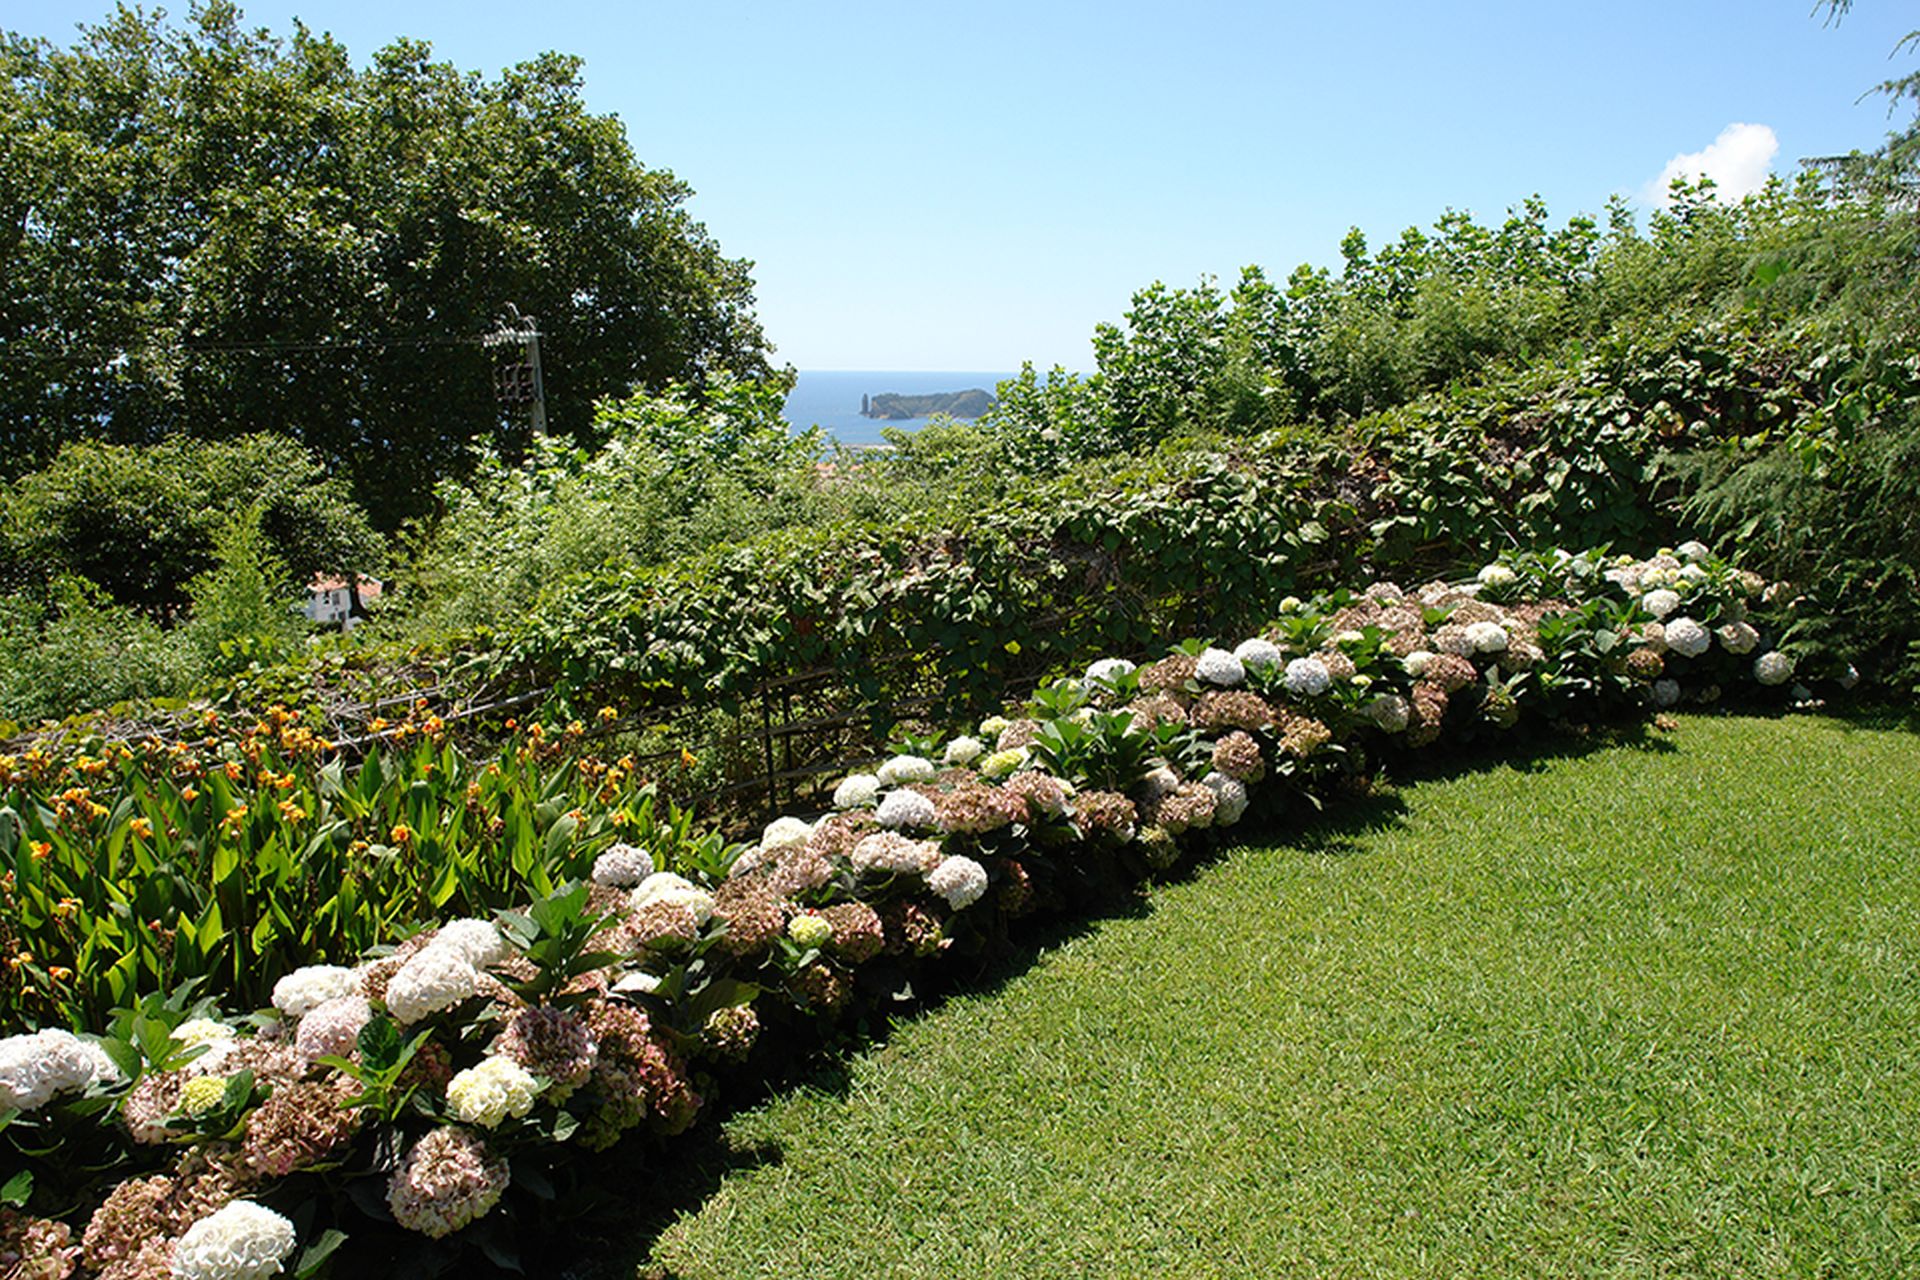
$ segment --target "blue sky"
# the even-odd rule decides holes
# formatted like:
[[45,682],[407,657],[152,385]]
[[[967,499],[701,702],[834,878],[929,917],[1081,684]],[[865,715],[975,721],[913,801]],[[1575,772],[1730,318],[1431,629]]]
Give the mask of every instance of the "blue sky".
[[[242,5],[250,23],[286,33],[294,16],[343,40],[358,60],[400,35],[430,40],[440,57],[489,74],[546,48],[584,55],[589,107],[620,116],[642,161],[673,170],[698,191],[690,207],[730,254],[754,259],[761,318],[782,359],[804,369],[1011,369],[1023,360],[1085,368],[1094,323],[1120,317],[1133,290],[1158,278],[1181,285],[1257,262],[1281,277],[1301,261],[1334,262],[1344,230],[1358,224],[1376,244],[1453,206],[1490,219],[1535,192],[1558,218],[1599,209],[1614,191],[1642,198],[1675,157],[1701,154],[1734,182],[1772,168],[1789,173],[1800,157],[1875,146],[1890,126],[1883,100],[1859,95],[1912,60],[1887,57],[1920,16],[1911,0],[1861,0],[1843,24],[1827,25],[1807,0],[1614,0],[1610,3],[1264,3],[794,3],[705,0],[525,4],[275,0]],[[0,25],[63,42],[108,10],[99,2],[3,0]]]

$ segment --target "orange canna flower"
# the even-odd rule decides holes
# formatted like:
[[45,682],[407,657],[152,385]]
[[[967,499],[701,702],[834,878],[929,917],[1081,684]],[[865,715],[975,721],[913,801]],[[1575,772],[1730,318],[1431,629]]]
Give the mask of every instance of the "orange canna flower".
[[151,820],[144,817],[137,817],[129,820],[128,827],[133,834],[143,839],[152,839],[153,829]]
[[410,827],[403,823],[394,826],[389,834],[390,842],[396,845],[405,845],[413,839],[414,833]]

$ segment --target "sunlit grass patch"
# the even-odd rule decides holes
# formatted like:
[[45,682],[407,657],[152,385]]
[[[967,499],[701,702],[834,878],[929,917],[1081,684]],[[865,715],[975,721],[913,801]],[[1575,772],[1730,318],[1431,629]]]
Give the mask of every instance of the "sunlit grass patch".
[[799,1089],[731,1122],[729,1140],[774,1157],[732,1176],[659,1238],[641,1269],[679,1276],[1901,1275],[1920,1264],[1920,737],[1824,720],[1687,719],[1669,751],[1627,746],[1423,783],[1290,836],[1238,850],[1188,881],[1155,891],[1151,913],[1108,922],[1058,947],[999,990],[952,1001],[851,1065],[845,1088]]

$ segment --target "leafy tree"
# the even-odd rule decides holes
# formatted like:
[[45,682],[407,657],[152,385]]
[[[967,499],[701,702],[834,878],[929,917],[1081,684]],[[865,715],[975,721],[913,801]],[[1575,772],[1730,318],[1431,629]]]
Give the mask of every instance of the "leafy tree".
[[18,588],[33,589],[66,574],[85,578],[115,601],[165,621],[185,605],[189,580],[214,567],[224,530],[252,510],[264,548],[295,580],[306,581],[317,573],[368,572],[378,567],[381,542],[340,478],[328,476],[314,456],[291,438],[254,434],[226,441],[175,439],[146,447],[79,441],[66,445],[48,467],[22,477],[11,486],[0,522],[0,569]]
[[231,2],[197,4],[184,27],[124,6],[65,50],[11,33],[0,37],[0,270],[8,281],[0,311],[0,455],[14,474],[48,462],[63,441],[85,436],[138,444],[181,433],[217,438],[272,428],[295,436],[350,480],[383,528],[422,508],[434,480],[459,468],[476,433],[517,452],[528,424],[506,419],[494,401],[494,353],[478,344],[512,302],[540,319],[550,424],[561,435],[586,431],[597,399],[678,382],[701,388],[716,372],[764,373],[768,348],[753,315],[749,263],[727,257],[682,207],[691,190],[670,173],[639,164],[618,119],[584,110],[578,58],[545,53],[490,80],[432,59],[427,43],[399,40],[356,71],[343,45],[298,25],[287,41],[247,27]]
[[275,555],[263,530],[261,509],[253,506],[220,529],[215,544],[216,566],[188,583],[192,615],[180,632],[209,670],[221,676],[238,672],[251,664],[282,661],[295,651],[308,626],[296,610],[298,589],[284,562]]
[[[1881,148],[1873,152],[1821,158],[1813,162],[1856,188],[1882,196],[1891,196],[1912,208],[1920,201],[1920,69],[1885,80],[1873,89],[1886,97],[1890,116],[1904,103],[1913,103],[1915,116],[1902,127],[1893,131]],[[1852,0],[1825,0],[1830,22],[1839,22],[1853,7]],[[1893,54],[1920,51],[1920,29],[1907,33],[1897,44]]]

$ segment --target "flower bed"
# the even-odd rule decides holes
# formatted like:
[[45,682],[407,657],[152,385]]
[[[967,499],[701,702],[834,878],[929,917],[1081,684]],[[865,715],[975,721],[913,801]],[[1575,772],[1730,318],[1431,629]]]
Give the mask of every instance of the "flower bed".
[[1374,585],[1283,605],[1271,626],[1232,647],[1190,642],[1147,666],[1110,658],[1041,690],[1029,705],[958,735],[918,740],[837,788],[835,812],[815,820],[781,817],[738,856],[616,842],[595,857],[586,881],[556,886],[524,910],[449,921],[355,966],[302,966],[271,984],[272,1008],[240,1017],[184,995],[149,995],[86,1038],[56,1029],[0,1041],[0,1102],[22,1170],[3,1190],[21,1209],[0,1222],[0,1257],[33,1258],[45,1274],[232,1276],[319,1272],[344,1240],[393,1232],[503,1256],[507,1223],[538,1214],[577,1157],[633,1135],[672,1136],[693,1122],[723,1080],[747,1076],[862,1009],[887,1007],[942,955],[989,949],[1034,913],[1083,911],[1091,892],[1140,883],[1248,817],[1359,787],[1398,759],[1523,728],[1583,725],[1733,692],[1781,703],[1811,695],[1793,683],[1806,661],[1781,652],[1768,594],[1758,580],[1692,545],[1644,562],[1559,554],[1504,557],[1464,587]]
[[474,757],[450,741],[439,719],[423,709],[390,728],[392,744],[349,767],[317,736],[278,709],[256,723],[228,724],[210,713],[195,741],[55,749],[42,746],[0,757],[0,992],[0,1032],[30,1021],[95,1025],[140,994],[198,979],[207,992],[246,1008],[266,1002],[276,976],[302,964],[351,960],[444,914],[491,911],[585,874],[595,852],[618,834],[657,839],[652,806],[629,761],[601,761],[582,751],[580,727],[548,734],[534,726],[511,736],[491,757]]

